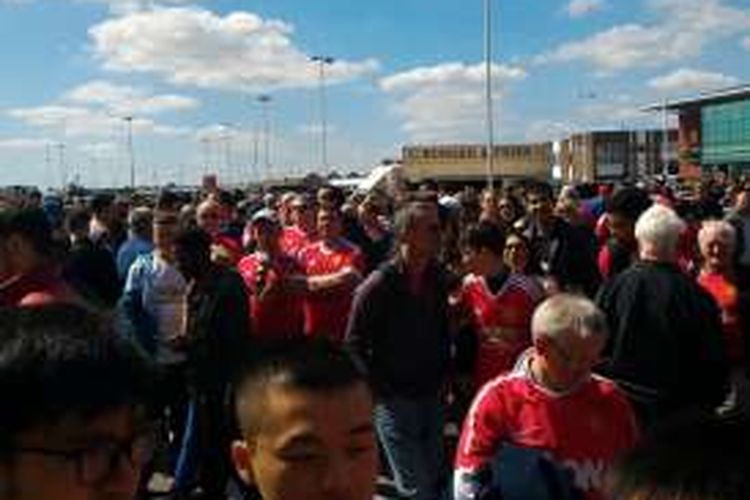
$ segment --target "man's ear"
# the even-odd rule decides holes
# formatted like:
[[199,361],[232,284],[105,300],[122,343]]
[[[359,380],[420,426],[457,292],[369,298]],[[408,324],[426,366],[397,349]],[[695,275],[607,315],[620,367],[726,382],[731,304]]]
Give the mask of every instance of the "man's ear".
[[549,338],[543,335],[541,335],[534,339],[532,343],[535,350],[539,355],[544,356],[548,356],[550,349],[550,342]]
[[231,455],[233,464],[238,475],[246,485],[250,486],[255,484],[255,475],[252,466],[252,447],[244,440],[234,440],[231,446]]

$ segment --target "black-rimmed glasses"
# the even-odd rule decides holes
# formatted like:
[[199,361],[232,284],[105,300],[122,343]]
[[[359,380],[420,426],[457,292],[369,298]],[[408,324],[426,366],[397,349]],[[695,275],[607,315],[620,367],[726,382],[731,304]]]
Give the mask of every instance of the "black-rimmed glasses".
[[74,463],[80,483],[86,485],[96,485],[104,483],[113,477],[125,458],[132,468],[139,468],[153,457],[155,438],[155,433],[153,429],[147,429],[126,440],[105,440],[97,441],[82,447],[71,449],[58,449],[41,447],[21,446],[12,448],[12,452],[23,454],[32,454],[50,457],[55,457],[65,461]]

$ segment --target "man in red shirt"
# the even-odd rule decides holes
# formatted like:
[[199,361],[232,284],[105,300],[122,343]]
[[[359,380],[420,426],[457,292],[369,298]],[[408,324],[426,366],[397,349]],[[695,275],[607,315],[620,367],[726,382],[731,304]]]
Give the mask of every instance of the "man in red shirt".
[[[605,473],[618,455],[634,445],[637,434],[635,417],[626,397],[614,383],[590,373],[606,341],[606,322],[602,313],[586,298],[559,293],[537,307],[532,319],[533,347],[520,357],[514,370],[496,378],[484,386],[475,399],[465,421],[455,461],[454,499],[461,500],[502,497],[525,498],[563,498],[559,491],[578,492],[590,500],[602,499]],[[517,455],[509,460],[508,449],[517,450]],[[521,457],[529,457],[534,461],[522,465]]]
[[296,257],[303,248],[313,242],[317,239],[316,220],[316,214],[314,201],[308,196],[304,195],[298,195],[290,202],[290,217],[292,222],[291,226],[283,227],[281,235],[281,250],[287,254]]
[[362,279],[364,260],[360,249],[342,237],[342,215],[337,209],[329,208],[318,211],[318,229],[320,240],[303,248],[299,255],[299,260],[308,278],[308,289],[304,304],[305,326],[305,334],[309,336],[324,336],[337,343],[343,340],[351,307],[355,287]]
[[249,294],[252,335],[264,340],[276,340],[293,337],[301,336],[303,329],[303,296],[283,284],[288,278],[302,274],[302,269],[295,259],[280,250],[280,225],[275,213],[264,208],[254,215],[251,222],[252,237],[257,246],[254,253],[243,258],[238,265],[238,269],[244,280]]
[[471,273],[465,278],[460,294],[460,302],[467,309],[478,340],[478,350],[474,373],[474,386],[477,390],[486,382],[503,372],[511,370],[519,354],[531,345],[530,328],[531,318],[537,301],[531,291],[533,286],[523,275],[509,273],[503,262],[504,233],[496,224],[485,222],[469,228],[464,241],[464,261]]
[[52,238],[51,228],[44,212],[38,209],[12,209],[0,215],[0,254],[0,269],[2,273],[0,285],[0,306],[7,307],[30,306],[52,303],[80,303],[81,299],[62,278],[60,266],[54,256],[55,243]]

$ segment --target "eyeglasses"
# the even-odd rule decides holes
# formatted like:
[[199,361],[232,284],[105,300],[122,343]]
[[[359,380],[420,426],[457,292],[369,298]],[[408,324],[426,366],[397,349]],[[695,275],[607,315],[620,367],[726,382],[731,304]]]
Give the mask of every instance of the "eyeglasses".
[[138,433],[126,440],[104,440],[92,443],[81,448],[66,450],[37,447],[23,447],[13,448],[13,452],[24,454],[32,454],[50,457],[55,457],[75,464],[78,480],[82,485],[91,486],[103,484],[112,478],[125,458],[131,467],[138,468],[147,462],[153,456],[155,444],[155,429],[149,428]]

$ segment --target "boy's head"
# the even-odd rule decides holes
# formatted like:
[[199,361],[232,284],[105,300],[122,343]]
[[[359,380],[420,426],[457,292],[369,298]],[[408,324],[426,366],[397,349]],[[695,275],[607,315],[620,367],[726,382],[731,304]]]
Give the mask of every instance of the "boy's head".
[[563,391],[572,387],[589,376],[591,370],[598,360],[605,343],[607,334],[606,320],[604,314],[588,298],[570,294],[557,294],[547,299],[538,306],[533,315],[531,327],[533,342],[539,367],[543,377],[542,382],[554,390]]
[[38,267],[53,255],[56,246],[52,236],[52,228],[47,217],[41,209],[9,209],[0,213],[0,246],[2,246],[2,262],[0,266],[11,274],[21,274],[26,273]]
[[635,239],[634,232],[634,226],[640,215],[650,207],[652,203],[649,195],[646,191],[632,187],[627,187],[617,191],[612,197],[609,202],[608,211],[608,223],[611,234],[617,240],[626,244],[633,244]]
[[233,444],[232,457],[236,470],[244,482],[257,488],[265,500],[329,499],[354,500],[369,500],[373,498],[377,466],[377,449],[372,418],[373,400],[364,374],[345,352],[327,343],[296,342],[275,346],[260,354],[243,376],[235,394],[237,417],[244,437]]
[[150,457],[152,442],[149,409],[154,401],[155,373],[152,366],[136,347],[116,335],[105,323],[79,307],[70,305],[53,305],[0,311],[0,391],[6,399],[0,417],[0,497],[4,500],[66,500],[133,499],[136,491],[141,468]]
[[478,224],[470,227],[467,231],[463,239],[463,260],[467,271],[481,276],[485,276],[491,273],[503,260],[503,252],[505,244],[505,235],[502,229],[493,223],[487,222],[481,222]]

